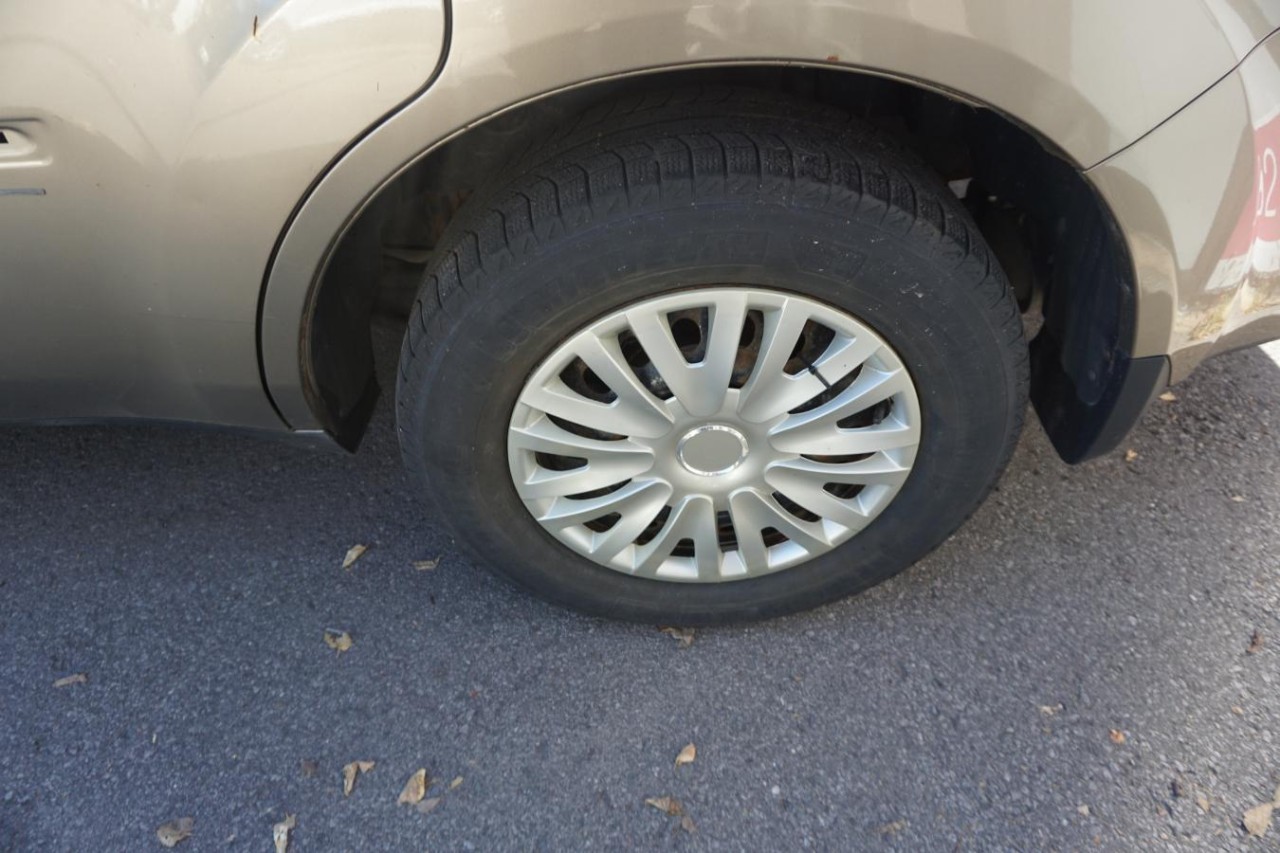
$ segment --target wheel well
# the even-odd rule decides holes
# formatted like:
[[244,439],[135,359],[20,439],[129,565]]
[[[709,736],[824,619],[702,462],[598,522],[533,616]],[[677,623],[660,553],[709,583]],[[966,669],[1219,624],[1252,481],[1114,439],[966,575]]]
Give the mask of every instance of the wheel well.
[[435,243],[472,191],[503,164],[557,124],[600,103],[685,86],[712,85],[759,88],[840,106],[879,126],[915,151],[965,202],[1014,285],[1032,342],[1032,399],[1060,455],[1073,462],[1110,449],[1131,423],[1116,425],[1111,417],[1128,377],[1136,316],[1134,271],[1124,241],[1110,213],[1076,165],[1051,144],[1009,117],[956,95],[909,82],[844,69],[773,65],[685,69],[602,81],[554,94],[506,111],[473,126],[427,154],[387,184],[341,236],[313,293],[304,333],[303,366],[312,407],[326,428],[348,447],[357,445],[376,396],[370,335],[371,318],[378,314],[406,316]]

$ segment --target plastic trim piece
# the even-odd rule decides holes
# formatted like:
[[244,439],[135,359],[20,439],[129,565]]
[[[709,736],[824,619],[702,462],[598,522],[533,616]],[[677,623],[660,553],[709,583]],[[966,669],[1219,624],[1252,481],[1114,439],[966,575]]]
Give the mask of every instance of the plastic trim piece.
[[1123,379],[1108,384],[1101,398],[1092,403],[1082,399],[1069,374],[1057,366],[1060,362],[1057,344],[1046,328],[1032,344],[1032,402],[1055,449],[1066,463],[1075,464],[1099,457],[1115,449],[1136,425],[1155,396],[1169,385],[1170,362],[1167,356],[1135,358],[1124,357],[1116,369],[1123,372]]

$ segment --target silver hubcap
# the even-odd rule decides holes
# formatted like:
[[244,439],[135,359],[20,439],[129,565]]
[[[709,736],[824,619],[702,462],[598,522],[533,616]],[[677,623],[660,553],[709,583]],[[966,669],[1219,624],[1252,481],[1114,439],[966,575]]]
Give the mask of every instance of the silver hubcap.
[[908,477],[920,438],[919,402],[905,365],[878,335],[848,314],[804,297],[756,288],[724,287],[684,291],[645,300],[605,317],[573,335],[538,366],[520,392],[507,433],[509,466],[517,492],[534,518],[562,543],[603,566],[633,575],[669,581],[718,582],[760,576],[791,567],[834,548],[860,531],[891,502]]

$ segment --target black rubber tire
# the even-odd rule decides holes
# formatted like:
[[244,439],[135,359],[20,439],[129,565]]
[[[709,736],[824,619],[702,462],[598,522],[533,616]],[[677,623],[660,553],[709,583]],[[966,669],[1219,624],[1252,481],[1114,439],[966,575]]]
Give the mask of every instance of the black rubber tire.
[[[875,131],[831,108],[739,90],[701,90],[633,100],[590,113],[524,157],[469,201],[436,251],[408,326],[397,393],[399,435],[406,467],[456,533],[457,542],[498,574],[551,601],[593,614],[661,624],[704,625],[775,616],[812,607],[867,588],[910,566],[948,536],[985,498],[1012,453],[1026,410],[1028,359],[1019,313],[1007,281],[967,213],[937,176]],[[839,307],[872,326],[894,348],[912,373],[922,407],[923,438],[912,474],[892,504],[851,542],[806,563],[763,578],[716,584],[668,583],[626,576],[573,553],[541,529],[516,496],[508,470],[505,437],[515,398],[533,368],[571,333],[625,304],[672,289],[719,283],[751,284],[802,293]]]

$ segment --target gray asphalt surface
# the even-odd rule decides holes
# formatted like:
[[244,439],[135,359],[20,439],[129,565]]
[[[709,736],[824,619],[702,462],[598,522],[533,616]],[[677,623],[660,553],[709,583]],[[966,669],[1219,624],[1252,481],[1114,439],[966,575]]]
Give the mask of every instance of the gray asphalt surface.
[[[7,429],[0,440],[0,850],[160,850],[154,829],[174,817],[193,816],[196,831],[180,850],[270,849],[273,822],[297,814],[291,850],[618,849],[1280,849],[1280,820],[1264,840],[1246,839],[1240,813],[1271,797],[1280,771],[1280,367],[1257,348],[1215,360],[1150,412],[1124,451],[1079,469],[1062,465],[1033,420],[999,489],[963,530],[917,567],[860,597],[803,615],[747,627],[699,631],[689,649],[652,628],[577,617],[518,594],[463,560],[439,521],[425,517],[401,473],[386,401],[359,456],[343,457],[233,435],[164,428]],[[427,768],[441,803],[428,815],[395,803],[402,785],[417,767]],[[697,825],[692,834],[643,800],[673,795]],[[378,762],[344,800],[339,768],[357,758]],[[350,631],[355,646],[340,657],[321,641],[326,627]],[[371,545],[351,572],[339,565],[354,543]],[[696,742],[697,762],[675,769],[676,752]],[[88,682],[55,689],[53,680],[81,671]],[[415,572],[411,561],[437,557],[436,571]],[[1245,653],[1255,629],[1263,648]]]

